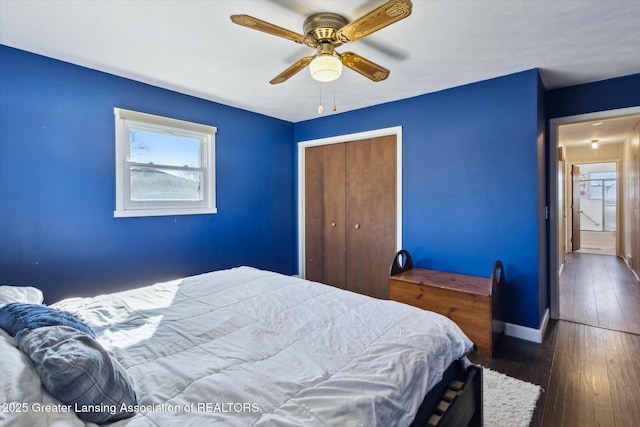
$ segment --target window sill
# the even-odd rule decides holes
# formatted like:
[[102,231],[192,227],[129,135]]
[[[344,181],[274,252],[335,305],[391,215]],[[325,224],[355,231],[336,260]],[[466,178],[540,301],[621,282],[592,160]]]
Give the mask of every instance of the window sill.
[[139,209],[117,210],[114,211],[114,217],[118,218],[127,217],[138,217],[161,216],[191,215],[216,214],[217,212],[217,208],[192,208],[190,209]]

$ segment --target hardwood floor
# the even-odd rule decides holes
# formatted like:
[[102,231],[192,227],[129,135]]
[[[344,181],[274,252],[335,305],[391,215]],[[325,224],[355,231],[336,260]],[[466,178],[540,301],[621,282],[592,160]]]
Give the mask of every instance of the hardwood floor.
[[[540,385],[543,391],[538,401],[531,425],[536,427],[595,426],[625,427],[638,425],[640,417],[640,337],[637,326],[640,321],[640,284],[622,261],[611,256],[583,254],[572,254],[561,276],[561,305],[567,303],[566,310],[575,320],[559,320],[550,322],[544,342],[537,344],[506,336],[499,342],[492,359],[472,354],[472,361],[514,377]],[[573,300],[563,302],[563,285],[570,282],[574,289],[565,297]]]
[[640,305],[640,295],[638,282],[633,274],[619,257],[579,253],[572,253],[566,259],[560,278],[560,319],[625,332],[640,334],[640,317],[637,312]]

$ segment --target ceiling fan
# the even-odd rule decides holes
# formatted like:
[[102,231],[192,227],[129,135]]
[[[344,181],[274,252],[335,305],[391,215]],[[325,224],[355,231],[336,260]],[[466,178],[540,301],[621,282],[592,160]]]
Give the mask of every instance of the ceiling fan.
[[304,35],[286,29],[245,14],[234,15],[230,16],[232,23],[287,39],[316,49],[316,55],[303,57],[270,81],[271,84],[278,84],[286,81],[305,67],[309,66],[313,78],[320,81],[331,81],[336,79],[340,76],[343,65],[376,82],[385,80],[391,71],[353,52],[338,53],[334,50],[341,45],[359,40],[387,26],[411,15],[412,3],[408,0],[391,0],[350,23],[342,16],[335,13],[323,12],[310,15],[304,22],[303,27]]

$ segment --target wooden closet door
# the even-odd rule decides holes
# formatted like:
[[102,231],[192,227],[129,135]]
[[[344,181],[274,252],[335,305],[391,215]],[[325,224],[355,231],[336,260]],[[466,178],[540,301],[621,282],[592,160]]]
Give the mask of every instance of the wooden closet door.
[[372,241],[371,205],[372,201],[371,190],[372,185],[371,160],[371,139],[346,143],[346,177],[347,227],[346,244],[348,260],[346,271],[347,289],[356,292],[372,296],[371,269],[372,262],[370,250]]
[[305,149],[305,211],[304,215],[305,225],[305,278],[313,281],[324,282],[324,235],[323,230],[324,216],[323,193],[324,195],[323,164],[324,154],[323,147],[311,147]]
[[387,300],[389,267],[396,252],[396,137],[392,135],[378,138],[306,148],[305,153],[305,278]]
[[396,136],[382,137],[346,143],[346,232],[346,250],[347,254],[346,275],[347,289],[379,298],[387,299],[389,267],[396,252]]
[[372,270],[372,296],[388,300],[389,292],[388,280],[390,266],[398,249],[397,244],[397,156],[396,135],[391,135],[373,139],[371,147],[372,157],[372,203],[371,217],[372,221],[372,243],[371,248]]
[[306,273],[305,277],[309,280],[317,281],[346,289],[345,222],[345,143],[334,144],[307,148],[305,152],[305,266]]

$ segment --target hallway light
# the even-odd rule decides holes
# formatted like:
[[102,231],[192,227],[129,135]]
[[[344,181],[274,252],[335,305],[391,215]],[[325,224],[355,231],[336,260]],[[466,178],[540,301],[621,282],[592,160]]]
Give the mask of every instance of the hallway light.
[[593,139],[592,141],[591,139],[591,148],[593,149],[597,149],[599,145],[597,139]]

